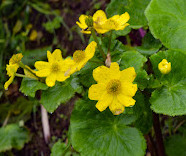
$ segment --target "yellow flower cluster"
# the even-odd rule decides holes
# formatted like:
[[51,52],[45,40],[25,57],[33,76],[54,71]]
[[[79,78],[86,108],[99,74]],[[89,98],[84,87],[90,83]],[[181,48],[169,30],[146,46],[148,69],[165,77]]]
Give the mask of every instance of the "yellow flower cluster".
[[119,66],[116,62],[112,62],[110,68],[109,68],[105,66],[101,66],[94,69],[93,74],[94,79],[96,80],[98,84],[95,84],[90,87],[88,95],[91,100],[98,100],[96,107],[99,111],[103,111],[108,107],[114,115],[118,115],[122,113],[123,112],[125,107],[133,106],[135,104],[135,100],[132,98],[135,94],[137,90],[137,84],[133,84],[132,82],[133,82],[136,76],[136,73],[133,67],[128,68],[124,70],[120,71]]
[[19,67],[19,63],[21,62],[23,56],[20,52],[19,54],[14,54],[10,60],[9,59],[9,64],[6,66],[7,74],[10,78],[9,79],[4,85],[4,88],[7,89],[8,89],[9,85],[13,82],[15,75]]
[[41,61],[37,61],[35,64],[35,68],[39,71],[36,71],[36,75],[39,77],[46,77],[46,83],[49,87],[53,87],[54,86],[56,81],[57,81],[61,82],[66,80],[70,75],[84,67],[84,66],[90,58],[91,59],[94,55],[97,44],[93,40],[87,47],[84,51],[78,50],[74,52],[73,59],[69,58],[71,57],[64,59],[62,58],[61,51],[58,49],[57,49],[52,53],[49,51],[47,51],[47,54],[48,62]]
[[77,25],[82,29],[82,33],[90,34],[91,32],[89,23],[91,23],[92,22],[88,22],[92,19],[93,23],[92,27],[97,31],[97,33],[103,34],[112,30],[123,30],[126,26],[130,25],[127,23],[130,18],[129,14],[126,11],[124,14],[120,15],[115,15],[112,17],[108,19],[104,11],[100,10],[99,10],[95,13],[94,13],[93,17],[91,17],[86,15],[82,15],[79,17],[79,21],[76,22]]

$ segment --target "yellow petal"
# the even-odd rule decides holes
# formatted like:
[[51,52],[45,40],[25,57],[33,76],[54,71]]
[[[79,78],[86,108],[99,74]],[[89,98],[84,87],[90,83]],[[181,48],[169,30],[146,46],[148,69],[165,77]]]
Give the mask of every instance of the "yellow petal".
[[7,74],[9,77],[15,75],[15,74],[17,71],[19,67],[19,65],[17,64],[8,64],[10,65],[6,65]]
[[101,98],[96,104],[96,108],[101,112],[105,110],[111,103],[113,100],[113,96],[110,95],[105,92],[103,94],[102,92]]
[[81,15],[79,18],[79,23],[77,20],[76,24],[82,29],[86,29],[88,27],[85,22],[85,21],[88,16],[86,15]]
[[19,54],[14,54],[9,61],[9,64],[15,64],[20,62],[23,56],[22,53],[17,53]]
[[88,95],[89,99],[94,100],[100,100],[101,99],[101,95],[103,94],[106,89],[106,88],[105,84],[94,84],[89,88]]
[[118,19],[121,25],[123,25],[129,21],[130,17],[128,13],[128,12],[123,13],[125,14],[120,15],[119,19]]
[[47,51],[47,54],[48,62],[52,62],[53,60],[53,59],[52,55],[50,51]]
[[123,25],[119,25],[116,29],[115,27],[115,30],[122,30],[130,24],[128,23],[127,23]]
[[42,61],[38,61],[34,63],[36,64],[34,65],[36,69],[40,70],[50,68],[50,64],[47,62]]
[[88,58],[88,60],[92,58],[94,56],[97,45],[98,44],[94,41],[93,41],[86,47],[85,52],[85,56],[87,60]]
[[5,82],[4,86],[5,90],[7,90],[10,84],[13,82],[15,75],[14,75],[10,77],[8,81]]
[[110,74],[113,80],[114,79],[119,79],[121,74],[119,73],[121,73],[119,67],[118,63],[116,62],[112,62],[110,66]]
[[55,49],[53,53],[52,54],[53,62],[59,61],[63,61],[62,57],[62,53],[60,49]]
[[47,86],[52,87],[55,85],[56,77],[56,75],[54,74],[49,74],[51,75],[47,76],[46,81]]
[[109,68],[108,68],[105,66],[101,66],[97,67],[97,68],[93,70],[93,76],[96,82],[97,80],[98,84],[99,82],[103,83],[110,80],[110,72]]
[[134,96],[137,90],[137,84],[134,84],[126,82],[122,82],[122,94],[126,95],[127,96],[132,96],[130,97]]
[[93,21],[97,23],[104,22],[106,22],[104,21],[108,19],[107,18],[105,12],[103,10],[99,10],[95,12],[93,16]]
[[136,73],[134,67],[130,67],[121,71],[121,75],[120,80],[122,81],[129,82],[133,82],[136,77]]
[[123,95],[124,94],[119,94],[118,96],[117,94],[118,101],[123,105],[126,107],[133,106],[134,105],[136,101],[131,97]]
[[80,31],[85,34],[91,34],[91,31],[87,30],[86,31],[84,30]]
[[109,106],[110,111],[115,115],[117,115],[121,114],[124,110],[124,106],[116,99],[118,98],[114,98],[114,99],[110,105]]
[[36,71],[36,75],[39,77],[46,77],[51,73],[50,69],[41,69],[43,70]]
[[71,76],[65,76],[65,73],[64,72],[60,72],[62,73],[58,74],[56,79],[58,79],[56,80],[61,82],[64,81]]

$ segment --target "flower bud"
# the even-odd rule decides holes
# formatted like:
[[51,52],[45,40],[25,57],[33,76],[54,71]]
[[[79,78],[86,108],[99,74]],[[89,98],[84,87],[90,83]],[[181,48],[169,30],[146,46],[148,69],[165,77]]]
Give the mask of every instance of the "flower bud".
[[158,64],[158,68],[162,74],[168,74],[171,70],[171,63],[169,62],[165,59],[164,59]]

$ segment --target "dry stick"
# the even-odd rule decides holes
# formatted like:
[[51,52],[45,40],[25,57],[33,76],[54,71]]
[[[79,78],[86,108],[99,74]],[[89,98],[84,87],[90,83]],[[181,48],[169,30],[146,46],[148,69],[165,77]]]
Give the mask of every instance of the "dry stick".
[[44,136],[45,141],[48,145],[51,136],[50,133],[50,129],[49,125],[48,114],[46,110],[43,106],[42,104],[41,106],[41,112],[42,124]]
[[158,156],[165,156],[165,151],[164,147],[162,134],[160,126],[159,115],[155,113],[153,113],[153,125],[155,133],[156,138],[157,148]]

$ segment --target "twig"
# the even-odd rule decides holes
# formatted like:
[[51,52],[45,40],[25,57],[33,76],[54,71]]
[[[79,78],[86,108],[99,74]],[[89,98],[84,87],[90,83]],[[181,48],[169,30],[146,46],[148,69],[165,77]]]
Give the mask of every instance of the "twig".
[[49,125],[48,114],[45,108],[41,105],[41,114],[42,122],[44,137],[45,141],[48,145],[51,136],[50,133],[50,129]]

